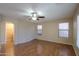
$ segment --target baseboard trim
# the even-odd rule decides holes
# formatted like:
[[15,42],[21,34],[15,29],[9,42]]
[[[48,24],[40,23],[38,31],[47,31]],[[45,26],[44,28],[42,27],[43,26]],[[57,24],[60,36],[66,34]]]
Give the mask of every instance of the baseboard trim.
[[77,52],[74,46],[72,45],[75,52],[76,56],[79,56],[77,53]]
[[72,44],[68,44],[56,42],[53,42],[45,40],[39,39],[34,39],[36,40],[47,41],[45,42],[55,43],[59,44],[68,45],[72,46]]
[[37,39],[33,39],[33,40],[26,42],[15,44],[14,43],[15,46],[27,43],[27,44]]
[[26,43],[28,43],[34,40],[35,39],[33,39],[28,41],[17,43],[13,44],[15,45],[18,45]]

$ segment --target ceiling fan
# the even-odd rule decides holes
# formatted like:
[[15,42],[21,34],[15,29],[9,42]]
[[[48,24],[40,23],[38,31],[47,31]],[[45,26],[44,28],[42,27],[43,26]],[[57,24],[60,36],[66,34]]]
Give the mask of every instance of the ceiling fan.
[[30,19],[29,20],[37,21],[43,18],[45,18],[45,16],[41,16],[37,14],[39,13],[35,12],[32,12],[31,15],[30,17],[29,15]]

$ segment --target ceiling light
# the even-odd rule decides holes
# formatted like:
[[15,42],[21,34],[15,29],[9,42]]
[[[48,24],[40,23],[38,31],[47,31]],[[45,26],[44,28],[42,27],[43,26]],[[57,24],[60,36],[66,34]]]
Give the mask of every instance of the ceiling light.
[[32,13],[32,20],[37,20],[37,13]]
[[35,13],[34,12],[33,17],[37,17],[37,14]]
[[36,17],[32,17],[32,21],[33,19],[34,21],[38,19]]

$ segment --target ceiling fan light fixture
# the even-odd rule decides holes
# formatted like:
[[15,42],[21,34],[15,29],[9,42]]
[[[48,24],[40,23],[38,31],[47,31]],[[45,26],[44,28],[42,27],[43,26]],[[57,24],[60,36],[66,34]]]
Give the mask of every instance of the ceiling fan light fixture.
[[37,17],[37,13],[36,15],[34,12],[33,17]]
[[32,20],[36,21],[38,19],[36,17],[32,17]]
[[37,13],[32,13],[32,20],[36,21],[37,19]]

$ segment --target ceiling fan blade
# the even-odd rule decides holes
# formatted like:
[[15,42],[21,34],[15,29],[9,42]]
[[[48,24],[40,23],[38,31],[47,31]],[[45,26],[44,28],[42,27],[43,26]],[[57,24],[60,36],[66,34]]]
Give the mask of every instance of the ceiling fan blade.
[[36,19],[39,20],[39,18]]
[[45,16],[38,16],[38,18],[45,18]]

